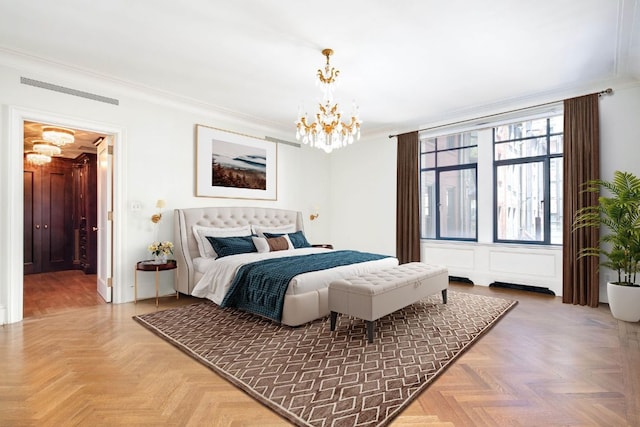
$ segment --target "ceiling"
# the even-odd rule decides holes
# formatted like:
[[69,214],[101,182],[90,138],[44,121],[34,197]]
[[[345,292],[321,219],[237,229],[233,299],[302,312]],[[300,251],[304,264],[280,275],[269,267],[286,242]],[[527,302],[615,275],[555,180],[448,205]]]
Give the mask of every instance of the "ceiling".
[[312,113],[321,93],[315,85],[315,71],[324,64],[323,47],[335,50],[331,63],[342,72],[335,97],[347,113],[353,100],[360,106],[363,136],[413,130],[427,123],[468,116],[473,117],[502,106],[525,105],[562,94],[581,94],[640,81],[640,0],[421,0],[362,0],[311,2],[296,0],[193,0],[181,3],[174,0],[112,0],[92,3],[84,0],[7,0],[0,2],[0,50],[39,59],[157,93],[240,117],[294,138],[294,124],[299,106]]

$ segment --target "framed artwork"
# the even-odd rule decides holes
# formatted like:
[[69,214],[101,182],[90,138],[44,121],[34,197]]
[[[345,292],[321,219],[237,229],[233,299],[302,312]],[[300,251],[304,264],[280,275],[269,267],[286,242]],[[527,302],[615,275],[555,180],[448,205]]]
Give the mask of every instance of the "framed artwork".
[[239,198],[277,200],[277,143],[241,134],[196,124],[196,196],[205,197]]

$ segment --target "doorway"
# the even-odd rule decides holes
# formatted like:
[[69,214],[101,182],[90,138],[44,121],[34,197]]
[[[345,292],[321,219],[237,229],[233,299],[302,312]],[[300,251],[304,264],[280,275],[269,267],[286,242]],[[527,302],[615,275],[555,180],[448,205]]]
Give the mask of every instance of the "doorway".
[[24,281],[23,271],[24,259],[23,237],[24,225],[23,175],[24,166],[23,159],[24,123],[28,122],[47,123],[73,129],[80,129],[90,132],[106,135],[109,141],[110,183],[109,188],[111,200],[109,212],[104,212],[104,216],[109,216],[109,228],[114,234],[109,233],[105,250],[98,249],[98,260],[107,262],[107,268],[103,270],[108,274],[109,294],[113,292],[114,302],[120,302],[122,297],[116,280],[111,280],[121,274],[117,264],[122,255],[120,251],[114,258],[114,247],[119,247],[119,238],[120,228],[117,222],[112,222],[111,218],[118,215],[122,203],[119,198],[121,183],[118,175],[122,173],[122,166],[118,146],[122,141],[123,129],[111,125],[79,119],[71,119],[50,113],[13,107],[8,108],[8,132],[10,144],[6,144],[2,150],[6,155],[5,160],[7,181],[4,187],[3,200],[6,204],[7,220],[0,224],[5,239],[0,244],[7,255],[0,263],[3,281],[8,284],[4,293],[6,305],[0,308],[3,322],[10,323],[18,322],[23,319]]
[[[97,252],[97,185],[97,147],[107,135],[79,129],[59,129],[61,135],[72,136],[71,141],[52,143],[43,139],[43,131],[58,124],[24,121],[24,128],[24,228],[23,251],[24,268],[23,295],[23,317],[70,308],[105,303],[96,290]],[[27,153],[37,154],[32,161]]]

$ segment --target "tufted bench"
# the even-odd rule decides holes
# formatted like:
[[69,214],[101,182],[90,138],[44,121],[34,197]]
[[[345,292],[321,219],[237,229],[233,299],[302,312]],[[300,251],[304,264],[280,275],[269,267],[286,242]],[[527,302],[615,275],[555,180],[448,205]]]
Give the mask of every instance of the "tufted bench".
[[330,320],[331,330],[334,332],[338,313],[356,317],[366,321],[368,339],[369,343],[373,343],[374,321],[384,316],[416,302],[441,290],[443,303],[447,304],[448,271],[446,267],[418,262],[412,262],[391,268],[331,282],[329,288],[328,305],[331,312]]

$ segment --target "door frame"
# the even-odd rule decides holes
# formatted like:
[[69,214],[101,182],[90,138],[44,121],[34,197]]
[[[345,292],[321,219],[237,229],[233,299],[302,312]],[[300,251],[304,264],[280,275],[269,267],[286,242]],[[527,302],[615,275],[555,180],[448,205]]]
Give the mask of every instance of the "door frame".
[[[23,216],[24,208],[23,169],[24,121],[32,121],[56,124],[60,126],[111,135],[113,139],[113,185],[112,189],[113,211],[113,218],[124,218],[124,188],[123,184],[126,180],[124,169],[125,159],[125,151],[119,148],[124,145],[124,129],[111,124],[64,116],[49,112],[10,106],[8,110],[8,142],[5,146],[6,153],[5,162],[6,194],[0,199],[4,202],[0,209],[6,218],[0,225],[4,238],[0,240],[0,248],[6,256],[0,261],[0,281],[6,283],[6,319],[0,319],[0,323],[13,323],[23,320]],[[122,276],[124,272],[120,267],[126,256],[121,239],[123,226],[122,221],[113,221],[113,237],[111,242],[112,264],[112,294],[114,303],[123,302],[124,293]]]

